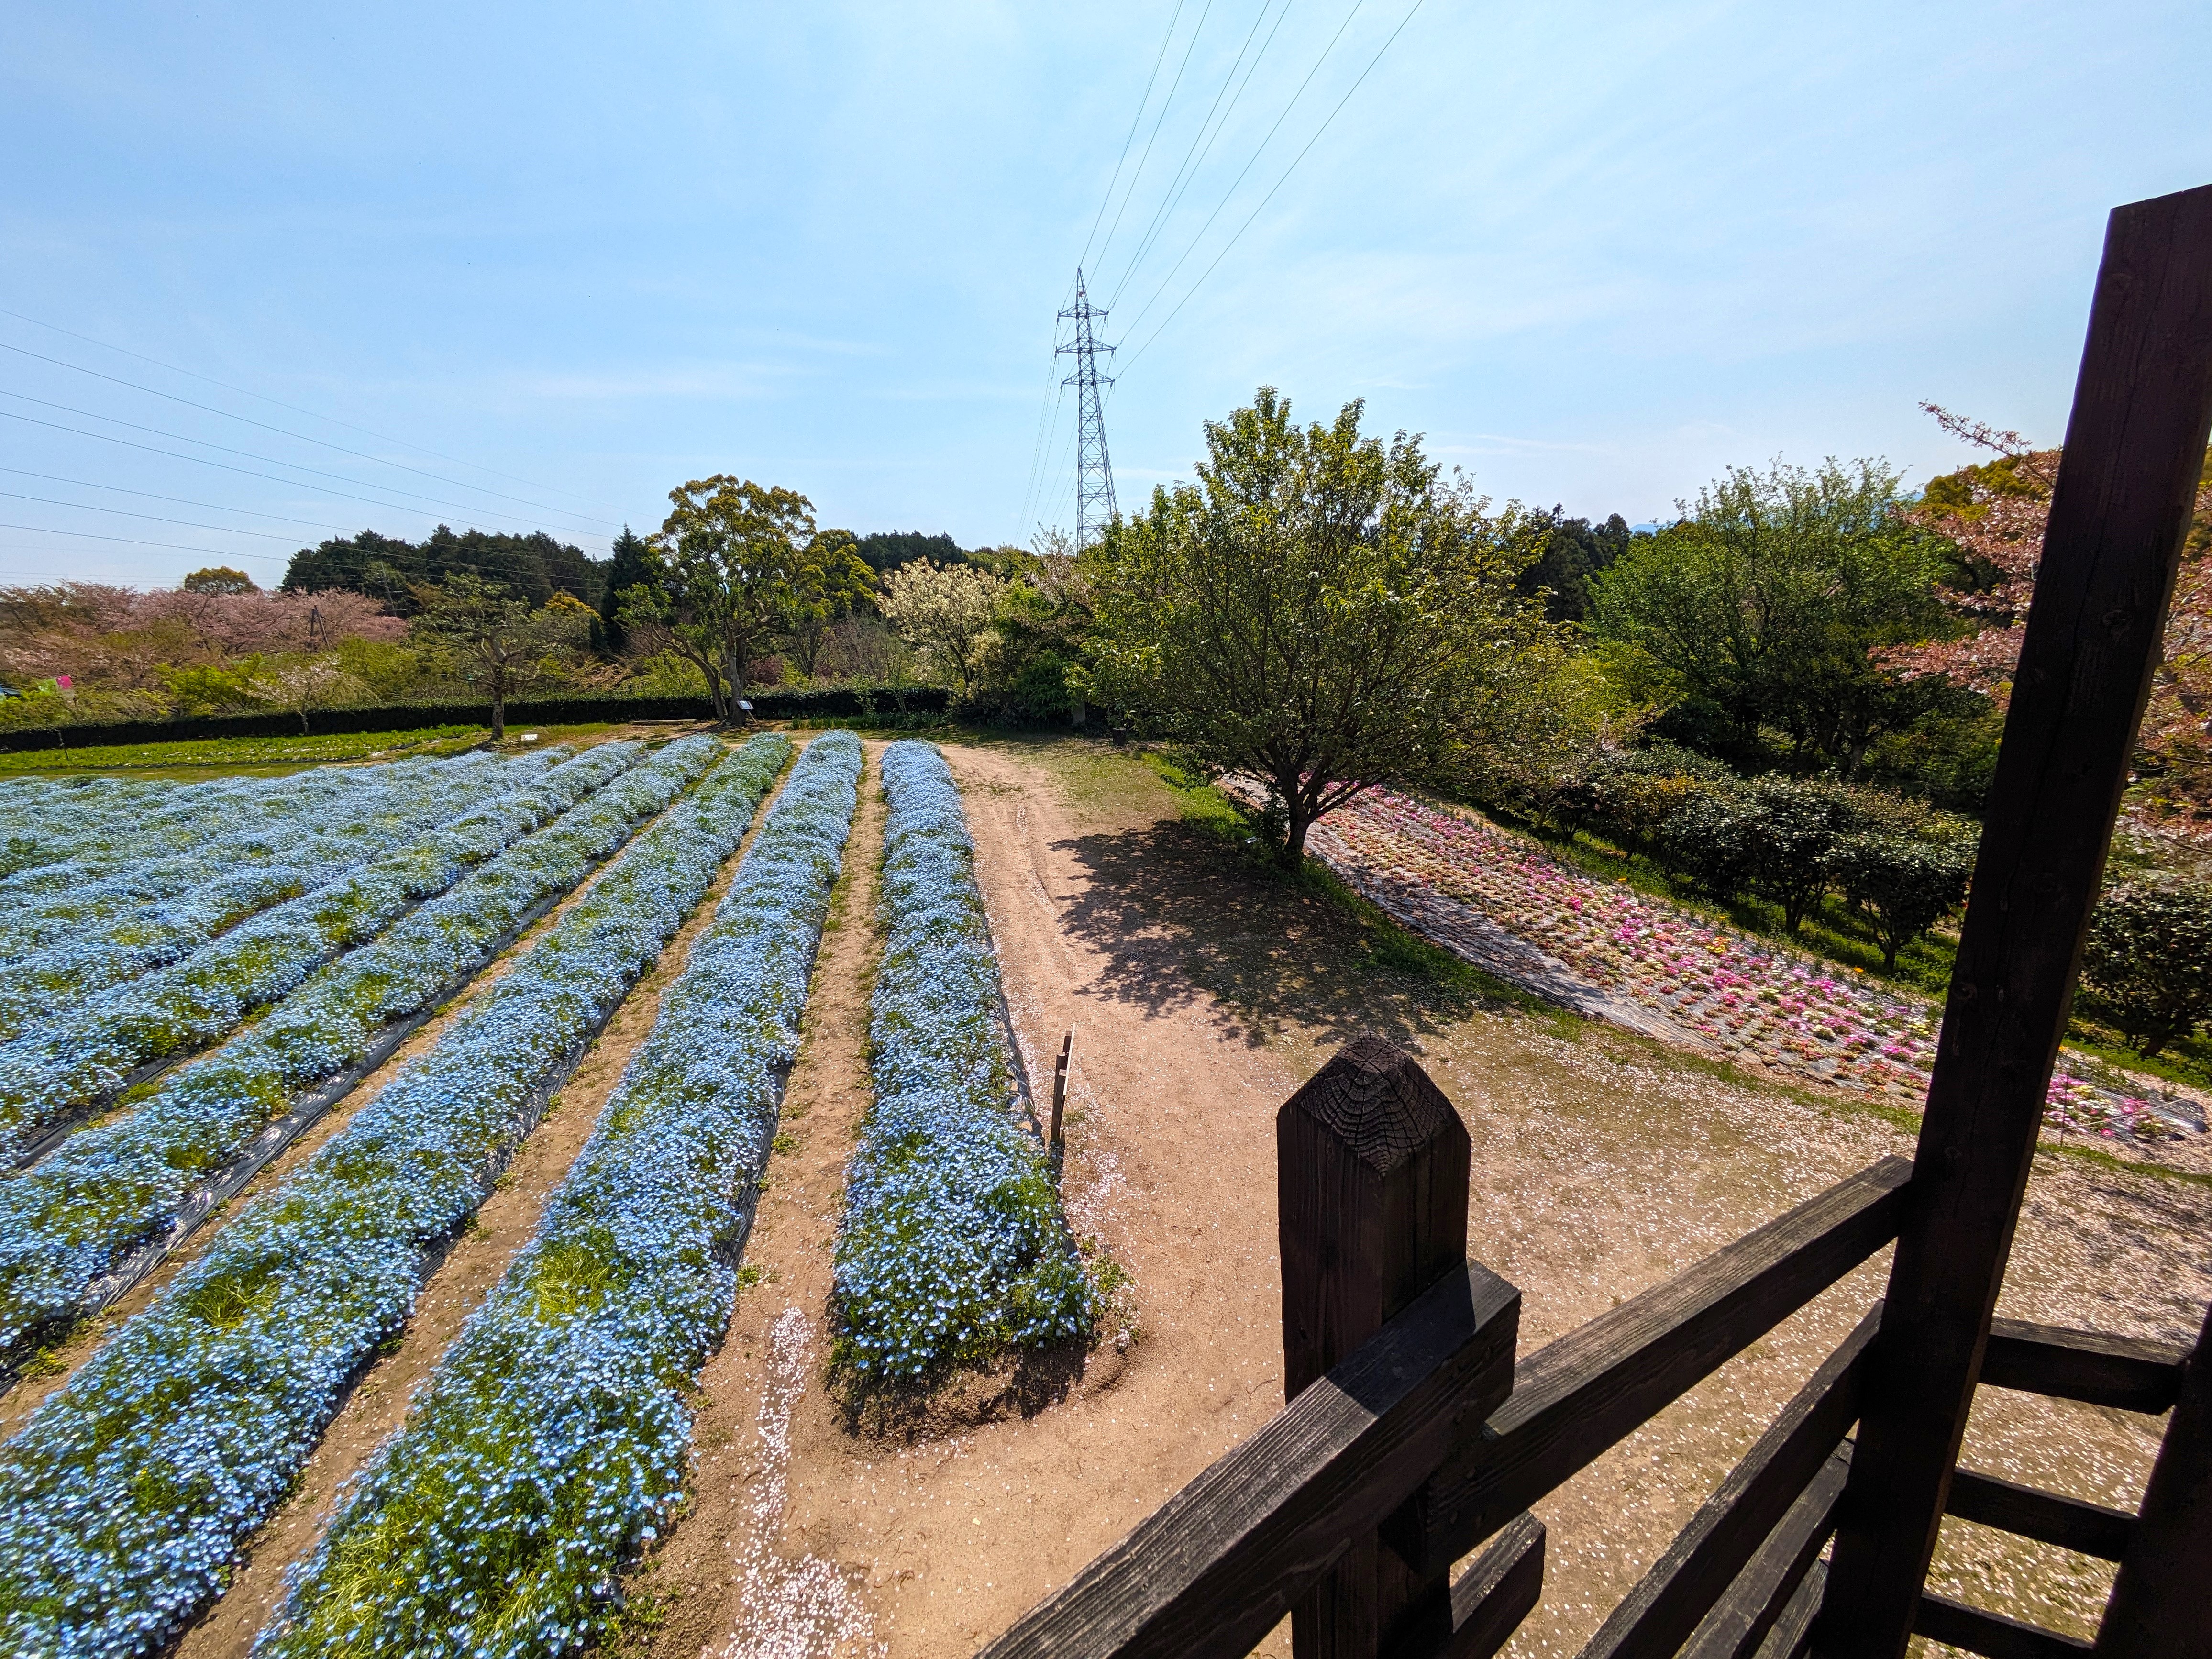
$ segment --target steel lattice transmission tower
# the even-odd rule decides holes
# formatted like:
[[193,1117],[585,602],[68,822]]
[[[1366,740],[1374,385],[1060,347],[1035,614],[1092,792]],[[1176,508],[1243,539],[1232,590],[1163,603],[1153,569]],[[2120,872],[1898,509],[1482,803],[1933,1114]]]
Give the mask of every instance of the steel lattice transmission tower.
[[1079,268],[1074,304],[1057,315],[1075,323],[1073,340],[1056,347],[1056,354],[1073,354],[1077,370],[1061,383],[1077,387],[1079,395],[1077,439],[1077,546],[1089,546],[1117,512],[1108,445],[1103,422],[1100,387],[1113,385],[1113,378],[1098,373],[1096,354],[1116,349],[1097,341],[1092,319],[1103,319],[1108,312],[1089,304],[1082,273]]

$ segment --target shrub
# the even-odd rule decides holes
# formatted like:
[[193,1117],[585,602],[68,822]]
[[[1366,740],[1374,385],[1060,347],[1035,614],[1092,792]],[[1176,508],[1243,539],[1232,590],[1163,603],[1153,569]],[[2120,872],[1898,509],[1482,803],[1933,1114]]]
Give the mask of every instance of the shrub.
[[1846,899],[1868,917],[1882,951],[1885,969],[1894,970],[1899,951],[1963,902],[1972,866],[1973,848],[1970,842],[1935,841],[1911,836],[1872,831],[1844,836],[1832,853],[1828,867]]
[[2138,1052],[2149,1057],[2212,1020],[2212,883],[2126,885],[2107,892],[2093,916],[2083,964],[2083,975],[2105,1012]]
[[1861,827],[1863,812],[1851,791],[1825,781],[1767,778],[1752,787],[1756,811],[1750,830],[1749,886],[1754,893],[1782,908],[1788,931],[1797,933],[1805,916],[1818,907],[1831,882],[1831,863],[1843,838]]
[[1704,785],[1662,822],[1656,841],[1655,854],[1668,872],[1688,881],[1714,898],[1726,902],[1747,891],[1758,859],[1762,814],[1758,799],[1746,787]]
[[1710,787],[1732,785],[1736,780],[1723,764],[1668,743],[1598,755],[1559,787],[1559,809],[1568,823],[1607,838],[1632,852],[1651,856],[1658,850],[1662,826],[1695,796]]

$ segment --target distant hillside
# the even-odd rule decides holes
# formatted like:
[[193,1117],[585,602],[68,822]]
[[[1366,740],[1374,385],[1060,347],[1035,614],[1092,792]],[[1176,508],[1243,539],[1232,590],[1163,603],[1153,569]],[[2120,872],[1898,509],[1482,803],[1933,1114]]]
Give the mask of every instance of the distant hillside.
[[526,536],[471,531],[457,532],[443,525],[419,544],[366,531],[350,538],[331,539],[294,555],[281,586],[286,591],[355,590],[380,598],[395,615],[414,612],[409,585],[438,581],[456,569],[507,583],[533,605],[543,605],[556,591],[565,591],[596,610],[604,598],[608,565],[542,532]]

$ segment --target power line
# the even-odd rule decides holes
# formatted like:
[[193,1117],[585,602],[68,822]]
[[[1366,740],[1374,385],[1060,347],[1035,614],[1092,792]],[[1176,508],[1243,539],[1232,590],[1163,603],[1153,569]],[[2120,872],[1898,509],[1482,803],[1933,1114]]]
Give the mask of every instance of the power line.
[[1262,155],[1364,6],[1364,0],[1355,0],[1350,10],[1235,179],[1152,295],[1130,322],[1131,328],[1140,323],[1205,236]]
[[[80,539],[89,539],[129,545],[169,549],[185,551],[204,556],[219,551],[204,546],[150,541],[100,534],[0,522],[0,530],[14,530],[44,535],[61,535]],[[272,562],[289,562],[288,556],[222,550],[224,556],[249,558]]]
[[142,385],[2,341],[0,349],[117,385],[341,453],[532,507],[539,511],[559,514],[611,527],[611,523],[572,509],[558,507],[452,478],[248,417],[215,406]]
[[0,497],[61,506],[76,510],[96,512],[235,535],[246,535],[295,544],[298,538],[271,532],[264,532],[177,520],[159,515],[136,513],[125,509],[106,507],[0,489]]
[[[317,477],[384,490],[389,495],[401,496],[471,514],[483,514],[483,509],[473,505],[452,502],[389,486],[371,484],[341,475],[212,442],[14,392],[0,390],[0,395],[88,418],[93,418],[179,441],[183,441],[271,465],[280,465]],[[55,422],[38,421],[5,410],[0,410],[0,415],[51,427],[57,429],[120,443],[131,441],[114,438],[106,434],[84,432],[81,429],[65,427]],[[386,501],[374,501],[367,497],[352,497],[397,510],[416,512],[421,509]],[[224,464],[205,461],[203,458],[186,455],[179,456],[172,452],[153,450],[153,453],[169,454],[174,459],[202,461],[204,465],[221,465]],[[297,488],[302,487],[297,480],[279,478],[270,475],[248,473]],[[133,444],[137,447],[149,449],[153,447]],[[246,469],[228,468],[232,471],[243,471]],[[327,494],[344,492],[323,491]]]
[[1199,276],[1165,319],[1127,361],[1132,364],[1172,321],[1237,241],[1314,146],[1419,10],[1425,0],[1414,0],[1413,5],[1322,124],[1220,252]]
[[575,495],[572,492],[474,463],[269,397],[162,361],[1,307],[0,313],[189,378],[379,440],[397,444],[420,453],[554,493]]
[[1168,28],[1163,38],[1137,112],[1133,116],[1132,124],[1091,228],[1077,263],[1079,270],[1085,262],[1107,207],[1110,204],[1121,167],[1125,163],[1130,145],[1146,106],[1160,66],[1178,23],[1184,0],[1178,0]]
[[354,533],[348,526],[321,522],[301,520],[262,511],[167,495],[133,489],[39,472],[15,467],[0,466],[0,472],[145,498],[208,509],[252,516],[349,535]]
[[1207,0],[1178,66],[1177,73],[1161,104],[1146,147],[1131,177],[1131,181],[1103,242],[1099,245],[1098,258],[1103,260],[1139,183],[1152,149],[1206,21],[1210,14],[1212,0]]
[[[1137,247],[1109,298],[1109,307],[1115,304],[1158,236],[1223,131],[1290,8],[1288,2],[1276,16],[1276,24],[1239,84],[1237,75],[1272,6],[1273,0],[1262,0],[1253,23],[1174,176]],[[1221,103],[1233,84],[1237,90],[1224,112]]]

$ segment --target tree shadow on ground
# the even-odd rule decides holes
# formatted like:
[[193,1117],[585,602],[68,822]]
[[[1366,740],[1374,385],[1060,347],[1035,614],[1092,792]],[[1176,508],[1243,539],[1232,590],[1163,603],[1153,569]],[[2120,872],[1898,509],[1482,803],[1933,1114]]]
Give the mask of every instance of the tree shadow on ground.
[[1061,843],[1090,877],[1088,890],[1063,911],[1062,926],[1109,959],[1094,988],[1157,1015],[1188,1008],[1209,994],[1224,1014],[1231,1034],[1252,1048],[1296,1028],[1334,1042],[1372,1031],[1402,1042],[1440,1032],[1473,1013],[1513,1006],[1485,984],[1481,975],[1329,886],[1326,877],[1285,873],[1213,830],[1186,821],[1171,821],[1082,836]]

